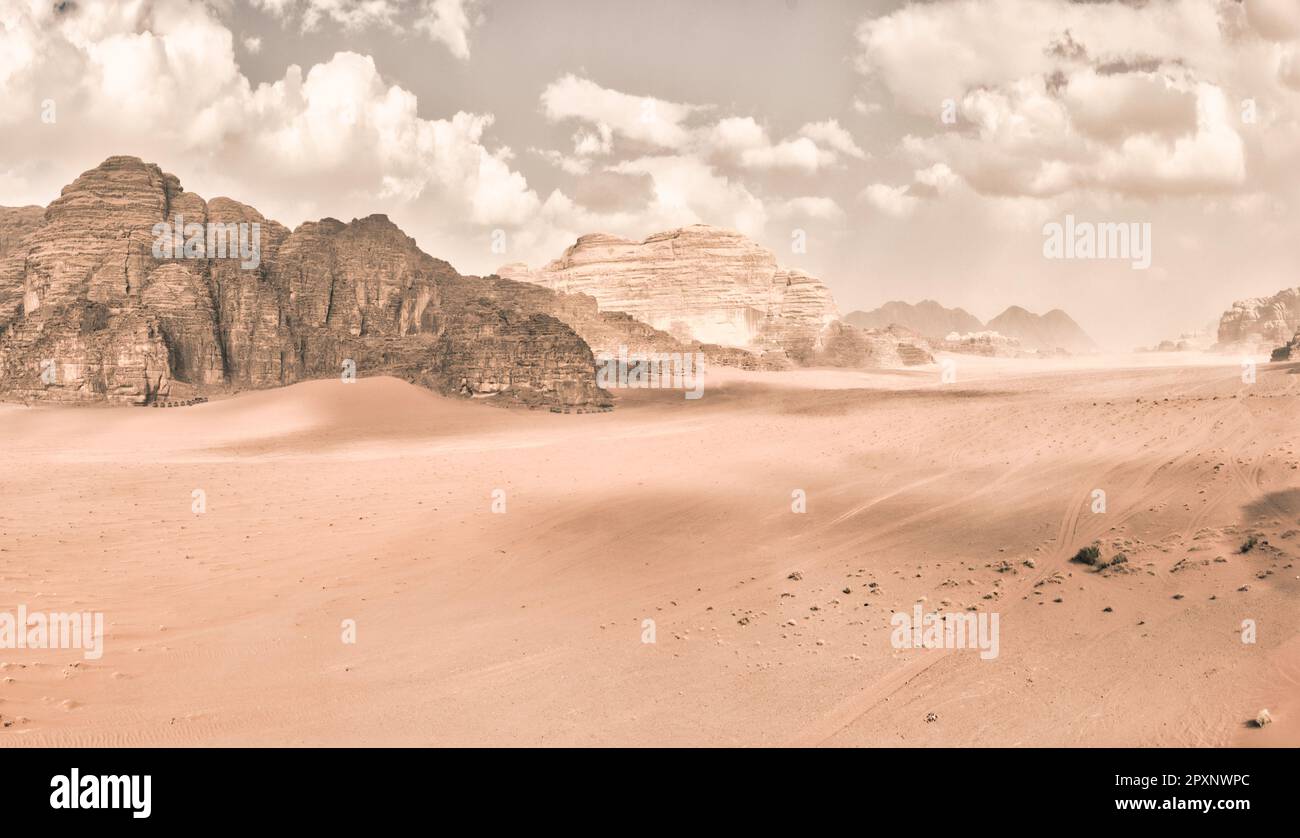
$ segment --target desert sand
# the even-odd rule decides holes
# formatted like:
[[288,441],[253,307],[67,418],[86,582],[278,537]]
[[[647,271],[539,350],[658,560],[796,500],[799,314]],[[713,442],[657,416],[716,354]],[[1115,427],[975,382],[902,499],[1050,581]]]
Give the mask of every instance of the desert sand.
[[[962,360],[956,383],[941,384],[937,366],[900,372],[711,373],[704,398],[691,402],[675,391],[620,391],[614,413],[560,416],[441,397],[391,378],[315,381],[176,409],[0,407],[0,610],[103,611],[107,634],[99,661],[72,650],[0,651],[0,746],[287,745],[1298,745],[1300,737],[1300,364],[1261,365],[1255,384],[1244,384],[1236,360],[1144,356],[1099,363]],[[890,644],[890,616],[921,601],[926,609],[997,611],[1001,654],[986,661],[974,650],[898,650]],[[1096,539],[1105,558],[1123,551],[1131,573],[1100,573],[1069,558]],[[1242,621],[1255,620],[1258,642],[1242,643]],[[1248,723],[1265,707],[1275,722],[1260,730]],[[792,512],[793,491],[806,492],[807,513]],[[1095,489],[1106,492],[1106,512],[1092,511]],[[356,643],[344,643],[344,620],[355,620]],[[191,511],[196,488],[206,495],[206,512]],[[655,643],[645,643],[644,620],[655,620]]]

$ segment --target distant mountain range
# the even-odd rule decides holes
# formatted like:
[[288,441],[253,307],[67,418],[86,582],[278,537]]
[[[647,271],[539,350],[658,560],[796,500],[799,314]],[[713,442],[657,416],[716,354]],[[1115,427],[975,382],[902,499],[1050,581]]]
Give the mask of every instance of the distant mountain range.
[[899,301],[891,301],[870,312],[856,311],[849,314],[844,318],[845,322],[858,327],[882,329],[892,325],[903,326],[931,340],[940,341],[952,332],[965,333],[984,330],[984,326],[979,319],[959,307],[950,309],[933,300],[924,300],[914,305]]
[[924,300],[914,305],[900,301],[893,301],[869,312],[855,311],[843,318],[847,323],[864,328],[884,328],[891,324],[906,327],[932,341],[941,341],[952,332],[963,334],[988,330],[1017,339],[1023,349],[1050,353],[1059,349],[1075,354],[1095,352],[1099,347],[1068,314],[1058,308],[1039,316],[1019,306],[1011,306],[986,324],[962,308],[948,308],[933,300]]

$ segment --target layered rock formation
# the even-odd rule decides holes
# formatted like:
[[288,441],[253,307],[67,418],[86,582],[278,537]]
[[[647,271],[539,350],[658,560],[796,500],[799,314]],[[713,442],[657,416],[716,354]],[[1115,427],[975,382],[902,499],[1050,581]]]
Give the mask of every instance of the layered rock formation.
[[820,345],[812,361],[813,365],[852,368],[896,368],[934,363],[930,345],[918,334],[899,326],[892,326],[882,329],[862,329],[836,320],[827,326],[821,336]]
[[7,255],[27,235],[33,231],[44,221],[45,208],[36,206],[15,207],[0,207],[0,259]]
[[918,334],[931,341],[943,340],[948,334],[978,332],[984,330],[984,324],[977,318],[959,307],[950,309],[933,300],[924,300],[914,305],[899,301],[891,301],[869,312],[855,311],[844,317],[844,321],[854,326],[865,329],[883,329],[893,325],[900,326]]
[[1270,297],[1255,298],[1234,302],[1232,308],[1221,316],[1218,328],[1218,348],[1224,351],[1234,351],[1240,349],[1252,349],[1261,345],[1273,347],[1288,342],[1300,327],[1300,287],[1285,289]]
[[1062,351],[1073,354],[1083,354],[1098,351],[1097,345],[1068,314],[1058,309],[1052,310],[1043,315],[1038,315],[1018,306],[1011,306],[986,324],[987,329],[1019,340],[1023,348],[1040,353],[1051,353]]
[[704,354],[707,364],[758,370],[777,370],[789,368],[790,362],[780,353],[754,353],[738,348],[681,339],[621,312],[601,310],[596,299],[586,294],[559,292],[532,283],[491,276],[480,293],[495,299],[505,296],[546,312],[572,327],[597,356],[605,355],[616,356],[625,348],[630,355],[683,352]]
[[502,277],[533,283],[559,292],[584,294],[595,298],[601,311],[620,311],[685,343],[703,342],[761,353],[783,353],[800,364],[814,360],[823,329],[839,317],[828,287],[805,273],[779,268],[774,254],[739,234],[705,225],[695,225],[633,241],[605,234],[584,235],[559,258],[537,271],[520,264],[505,265],[497,271]]
[[[428,256],[383,215],[345,223],[332,219],[305,224],[292,232],[242,204],[221,197],[210,202],[183,190],[175,177],[135,158],[115,157],[82,175],[45,211],[41,223],[0,259],[0,393],[45,400],[146,403],[180,389],[203,390],[271,387],[310,378],[339,376],[350,361],[359,375],[393,374],[449,394],[498,395],[511,402],[592,406],[609,404],[608,395],[595,386],[594,360],[588,344],[549,311],[560,306],[554,295],[541,301],[532,289],[490,278],[461,277],[446,263]],[[261,260],[253,270],[241,266],[239,258],[156,258],[154,226],[179,214],[190,224],[259,224]]]
[[[31,206],[18,208],[0,207],[0,278],[9,254],[18,248],[23,240],[43,223],[45,212],[44,208]],[[16,284],[10,284],[0,281],[0,330],[21,303],[22,295],[22,288]]]

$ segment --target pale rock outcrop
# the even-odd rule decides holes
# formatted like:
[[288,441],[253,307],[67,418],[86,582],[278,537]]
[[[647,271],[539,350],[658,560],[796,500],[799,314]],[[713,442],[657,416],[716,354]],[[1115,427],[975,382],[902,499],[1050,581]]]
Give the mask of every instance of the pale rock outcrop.
[[862,329],[836,320],[827,326],[820,337],[819,348],[812,361],[813,365],[852,368],[896,368],[934,363],[929,343],[918,334],[900,326],[892,326],[882,329]]
[[1288,342],[1300,327],[1300,287],[1285,289],[1270,297],[1253,298],[1234,302],[1232,307],[1221,316],[1218,328],[1218,341],[1216,348],[1223,351],[1252,350],[1261,346],[1274,347]]
[[962,334],[955,332],[948,335],[935,346],[938,350],[950,352],[979,355],[989,357],[1019,357],[1027,354],[1023,349],[1018,339],[1000,334],[996,331],[983,330]]
[[832,295],[824,284],[803,272],[781,269],[773,253],[737,233],[705,225],[695,225],[633,241],[606,234],[583,235],[558,259],[535,271],[522,264],[505,265],[497,271],[502,277],[529,282],[560,292],[593,296],[602,312],[622,312],[685,343],[700,342],[758,352],[780,352],[803,364],[813,360],[822,330],[839,317]]

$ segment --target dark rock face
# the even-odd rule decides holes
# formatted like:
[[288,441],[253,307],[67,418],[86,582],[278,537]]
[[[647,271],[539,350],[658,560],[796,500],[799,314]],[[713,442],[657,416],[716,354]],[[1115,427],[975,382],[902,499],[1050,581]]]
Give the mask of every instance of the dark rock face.
[[1294,337],[1288,342],[1272,351],[1270,360],[1273,362],[1279,362],[1300,360],[1300,331],[1297,331]]
[[[329,218],[290,231],[252,208],[221,197],[208,202],[181,189],[178,179],[132,157],[114,157],[75,180],[0,261],[0,393],[27,399],[145,403],[178,393],[279,386],[306,379],[339,376],[351,360],[358,376],[392,374],[448,394],[497,396],[497,401],[544,405],[605,406],[610,397],[596,386],[592,350],[575,331],[554,315],[570,304],[543,288],[527,294],[500,278],[461,277],[448,263],[429,257],[383,215],[345,223]],[[198,252],[199,258],[155,258],[153,226],[181,214],[187,224],[259,225],[260,252],[255,269],[240,265],[242,260]]]

